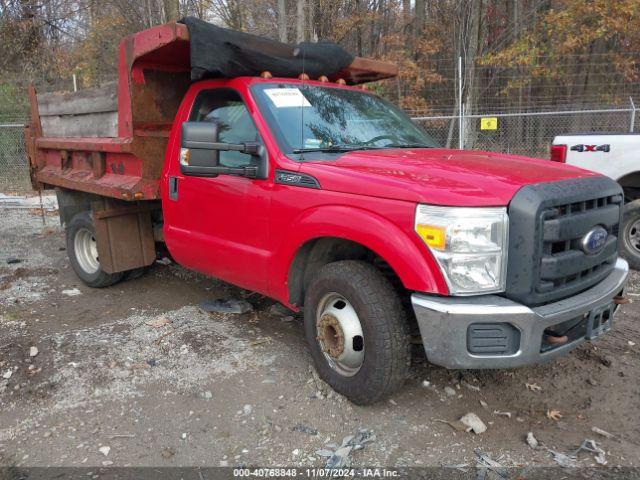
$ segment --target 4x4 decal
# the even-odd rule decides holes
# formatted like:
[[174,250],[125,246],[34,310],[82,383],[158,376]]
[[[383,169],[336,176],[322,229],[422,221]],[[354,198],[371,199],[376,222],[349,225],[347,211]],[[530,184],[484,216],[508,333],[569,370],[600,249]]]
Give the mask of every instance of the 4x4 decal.
[[610,144],[596,145],[589,145],[579,144],[571,147],[570,150],[580,152],[595,152],[599,151],[604,152],[610,152]]

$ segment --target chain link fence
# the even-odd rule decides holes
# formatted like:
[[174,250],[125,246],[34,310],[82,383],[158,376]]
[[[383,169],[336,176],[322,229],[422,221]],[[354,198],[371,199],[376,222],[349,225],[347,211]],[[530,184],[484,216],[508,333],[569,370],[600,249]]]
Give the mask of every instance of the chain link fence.
[[27,120],[13,118],[9,120],[0,120],[0,192],[5,193],[27,193],[31,188],[29,177],[28,163],[24,140],[24,126]]
[[459,148],[460,139],[459,130],[461,123],[463,132],[462,137],[463,148],[515,154],[548,159],[550,146],[555,136],[563,134],[597,133],[619,133],[640,132],[640,112],[632,106],[627,108],[532,112],[519,113],[479,114],[464,116],[461,120],[460,116],[412,116],[413,120],[432,136],[439,145],[451,148]]
[[[457,116],[413,116],[414,120],[435,139],[438,144],[444,147],[459,148],[459,125],[463,125],[463,142],[464,148],[522,155],[541,158],[548,158],[550,145],[555,135],[597,132],[610,133],[640,132],[640,111],[630,107],[623,109],[601,109],[548,112],[506,113],[481,115],[477,114],[465,116],[462,120]],[[31,189],[29,180],[27,159],[23,135],[23,126],[28,120],[23,117],[0,118],[0,192],[26,193]]]

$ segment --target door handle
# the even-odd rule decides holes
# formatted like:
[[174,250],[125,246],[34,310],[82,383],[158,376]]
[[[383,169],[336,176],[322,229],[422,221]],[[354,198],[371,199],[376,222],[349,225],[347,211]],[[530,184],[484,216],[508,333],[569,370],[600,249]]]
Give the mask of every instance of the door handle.
[[172,200],[178,200],[178,177],[169,176],[169,198]]

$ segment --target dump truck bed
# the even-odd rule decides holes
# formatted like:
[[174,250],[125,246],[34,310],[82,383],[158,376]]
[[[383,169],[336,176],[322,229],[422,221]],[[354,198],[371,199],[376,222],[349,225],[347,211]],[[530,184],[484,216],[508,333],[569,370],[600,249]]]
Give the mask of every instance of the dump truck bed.
[[[174,118],[184,95],[191,84],[190,69],[189,33],[185,25],[173,22],[143,31],[125,38],[119,46],[119,82],[95,89],[74,93],[37,94],[34,88],[30,87],[31,124],[24,129],[33,187],[37,189],[59,187],[130,201],[139,200],[156,200],[160,198],[159,180],[163,165],[167,142]],[[364,58],[355,58],[349,67],[332,76],[330,80],[344,79],[346,83],[355,84],[392,77],[398,72],[395,65]]]

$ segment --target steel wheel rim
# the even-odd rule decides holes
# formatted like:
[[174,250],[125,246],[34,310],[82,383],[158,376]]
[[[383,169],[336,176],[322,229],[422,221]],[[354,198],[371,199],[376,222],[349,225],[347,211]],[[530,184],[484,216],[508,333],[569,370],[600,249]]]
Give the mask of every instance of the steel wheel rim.
[[627,230],[627,243],[638,253],[640,253],[640,219],[634,222]]
[[76,258],[80,267],[88,274],[94,274],[98,272],[100,268],[97,246],[94,234],[89,230],[85,228],[81,228],[76,233],[74,240],[74,246]]
[[318,304],[316,315],[316,337],[320,348],[330,367],[342,376],[351,377],[358,373],[362,366],[365,357],[363,330],[357,313],[349,301],[338,293],[332,292],[325,295]]

